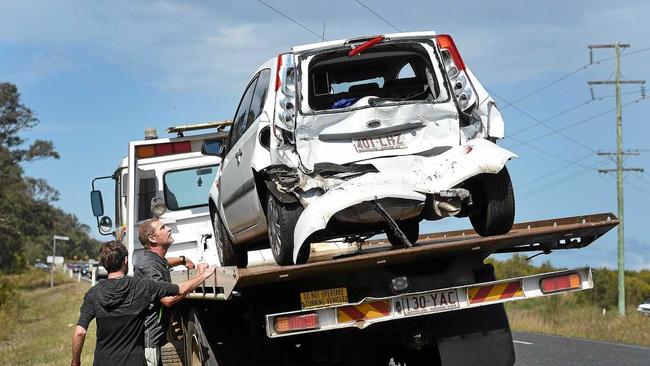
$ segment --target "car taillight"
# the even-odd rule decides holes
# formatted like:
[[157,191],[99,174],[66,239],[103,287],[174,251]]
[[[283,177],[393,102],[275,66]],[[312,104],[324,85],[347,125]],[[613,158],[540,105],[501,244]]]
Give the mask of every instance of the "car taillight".
[[367,41],[362,44],[351,49],[348,54],[349,57],[356,55],[383,41],[386,38],[383,36],[377,36]]
[[581,288],[582,286],[580,275],[577,273],[573,273],[556,276],[546,277],[540,280],[540,288],[543,293],[551,293],[570,290],[577,289]]
[[275,89],[276,91],[280,88],[281,84],[280,72],[282,64],[282,54],[279,54],[277,58],[276,75],[275,82]]
[[477,102],[476,93],[466,71],[466,66],[451,36],[446,34],[436,35],[436,38],[442,58],[443,65],[451,83],[451,88],[462,110],[466,110],[472,107]]
[[312,329],[316,329],[320,327],[318,314],[314,313],[309,313],[309,314],[289,316],[275,318],[274,322],[274,326],[277,333],[285,333],[298,331]]
[[295,119],[296,111],[295,98],[296,92],[295,88],[296,82],[296,69],[293,62],[293,55],[288,53],[278,55],[276,75],[276,106],[273,127],[272,125],[273,134],[278,141],[285,141],[284,136],[292,136],[295,125]]

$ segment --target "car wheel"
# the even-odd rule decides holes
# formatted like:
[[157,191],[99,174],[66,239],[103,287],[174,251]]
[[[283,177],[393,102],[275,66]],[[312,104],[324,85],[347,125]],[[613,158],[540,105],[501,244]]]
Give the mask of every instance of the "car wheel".
[[214,211],[213,216],[213,230],[215,235],[218,258],[222,266],[236,266],[242,268],[246,267],[248,263],[248,254],[245,248],[235,245],[230,238],[222,221],[217,211]]
[[[419,222],[416,218],[415,220],[409,220],[398,223],[399,227],[405,235],[411,244],[415,244],[419,236]],[[400,247],[404,245],[400,239],[396,236],[390,228],[386,228],[385,232],[388,240],[391,245]]]
[[[269,243],[276,263],[280,265],[288,265],[293,264],[293,254],[295,225],[302,212],[303,208],[299,203],[295,203],[287,204],[279,202],[272,194],[269,194],[267,204],[267,220]],[[301,250],[302,255],[300,255],[296,264],[301,264],[307,262],[309,252],[306,256]]]
[[471,181],[470,187],[470,191],[472,195],[473,206],[469,214],[470,221],[475,231],[482,236],[488,236],[504,234],[510,231],[514,223],[515,209],[515,205],[514,194],[510,176],[505,166],[498,174],[481,174]]

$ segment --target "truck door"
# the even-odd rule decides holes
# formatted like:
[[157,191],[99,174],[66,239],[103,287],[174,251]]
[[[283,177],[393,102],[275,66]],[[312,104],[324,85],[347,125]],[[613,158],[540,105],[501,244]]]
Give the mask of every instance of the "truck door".
[[246,151],[252,141],[254,147],[254,140],[250,141],[250,134],[245,134],[254,120],[251,120],[251,106],[258,78],[256,74],[246,89],[235,114],[228,142],[228,150],[222,164],[220,197],[224,212],[225,223],[235,236],[240,232],[255,225],[256,218],[253,214],[251,203],[251,197],[255,190],[255,183],[250,163],[252,152],[252,148]]

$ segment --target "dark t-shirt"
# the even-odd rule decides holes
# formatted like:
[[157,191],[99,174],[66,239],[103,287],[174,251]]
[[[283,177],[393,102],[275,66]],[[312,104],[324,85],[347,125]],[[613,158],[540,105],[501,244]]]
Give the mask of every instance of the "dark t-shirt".
[[[145,319],[145,347],[161,347],[167,342],[166,335],[170,318],[170,312],[168,308],[163,307],[158,299],[154,299],[149,306]],[[163,283],[171,283],[170,267],[167,260],[154,253],[149,250],[144,250],[141,255],[137,257],[137,260],[134,265],[134,276],[137,278],[144,278]]]
[[124,277],[116,279],[105,279],[101,280],[87,292],[80,310],[80,316],[77,324],[87,329],[92,319],[96,317],[97,329],[97,338],[93,364],[97,366],[106,365],[146,365],[144,353],[144,318],[151,302],[166,296],[176,295],[179,290],[177,285],[129,277]]

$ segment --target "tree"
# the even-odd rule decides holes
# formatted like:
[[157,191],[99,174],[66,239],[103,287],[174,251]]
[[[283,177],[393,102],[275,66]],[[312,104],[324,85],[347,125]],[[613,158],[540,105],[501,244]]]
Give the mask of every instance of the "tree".
[[54,233],[65,233],[72,238],[60,253],[67,254],[80,254],[95,256],[98,245],[97,241],[89,237],[89,228],[78,221],[76,217],[52,206],[51,203],[58,199],[58,192],[43,179],[24,176],[23,164],[39,159],[48,158],[60,158],[51,141],[36,140],[29,144],[19,135],[26,130],[37,126],[39,121],[31,109],[20,102],[20,95],[16,86],[10,83],[0,83],[0,271],[20,269],[28,260],[45,257],[50,249],[51,238]]

